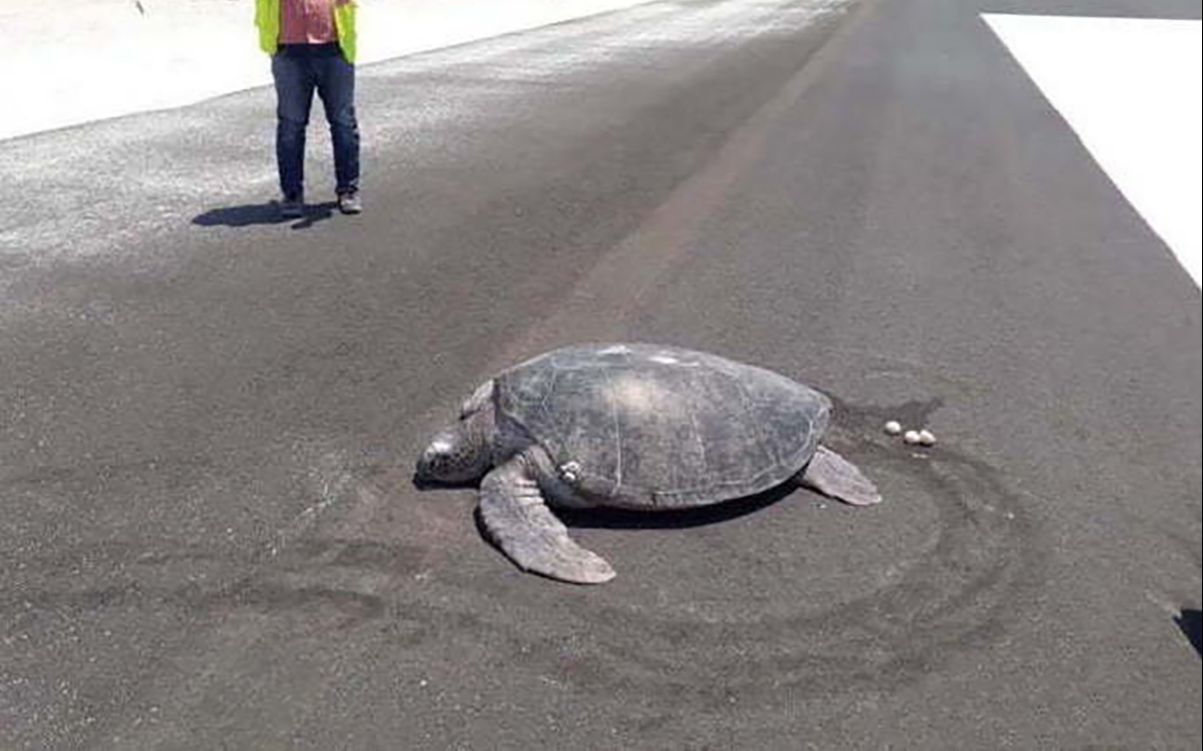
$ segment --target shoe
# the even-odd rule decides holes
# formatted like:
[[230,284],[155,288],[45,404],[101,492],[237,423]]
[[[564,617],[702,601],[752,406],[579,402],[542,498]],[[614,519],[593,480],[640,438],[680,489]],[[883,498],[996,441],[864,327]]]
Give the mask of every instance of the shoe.
[[285,219],[298,219],[304,217],[304,203],[302,197],[291,197],[285,196],[280,203],[279,207],[281,217]]
[[338,206],[341,213],[349,215],[362,213],[363,209],[362,203],[357,192],[340,193],[337,198]]

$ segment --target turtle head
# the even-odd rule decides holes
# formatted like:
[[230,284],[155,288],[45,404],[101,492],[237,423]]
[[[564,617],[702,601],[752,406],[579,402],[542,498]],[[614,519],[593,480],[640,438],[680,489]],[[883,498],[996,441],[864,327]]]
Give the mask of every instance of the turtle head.
[[482,476],[490,467],[492,463],[487,416],[482,412],[466,415],[453,425],[440,431],[434,436],[417,461],[415,479],[419,484],[457,484],[470,482]]

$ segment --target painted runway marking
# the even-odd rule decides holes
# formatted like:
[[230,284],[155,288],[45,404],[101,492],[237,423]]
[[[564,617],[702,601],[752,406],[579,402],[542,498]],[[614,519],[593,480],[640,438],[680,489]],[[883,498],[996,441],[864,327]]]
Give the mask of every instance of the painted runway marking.
[[983,18],[1079,137],[1083,144],[1134,208],[1170,248],[1198,286],[1200,281],[1201,173],[1201,21],[1176,20],[983,14]]

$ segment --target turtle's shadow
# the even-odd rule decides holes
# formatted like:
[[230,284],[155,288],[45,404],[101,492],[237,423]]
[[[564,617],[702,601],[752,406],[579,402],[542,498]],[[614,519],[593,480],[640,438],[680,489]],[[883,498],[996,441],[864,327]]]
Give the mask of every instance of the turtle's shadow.
[[788,482],[758,494],[699,507],[658,511],[646,511],[611,508],[579,509],[555,509],[555,513],[568,527],[610,529],[656,529],[697,527],[721,523],[756,512],[781,500],[795,491],[797,487]]
[[[787,483],[759,494],[700,507],[673,510],[647,511],[612,508],[570,509],[559,507],[553,509],[556,516],[569,528],[600,529],[657,529],[697,527],[721,523],[753,513],[773,504],[792,493],[797,489]],[[485,530],[478,514],[474,514],[478,528],[485,535]],[[460,484],[460,488],[474,487]]]
[[[788,481],[758,494],[724,501],[705,506],[667,510],[634,510],[604,507],[584,509],[553,507],[554,514],[568,526],[576,528],[619,529],[642,529],[687,528],[721,523],[753,513],[773,504],[799,490],[797,485]],[[411,479],[412,485],[420,491],[439,490],[472,490],[479,493],[479,482],[451,483],[422,479],[415,474]],[[478,513],[476,515],[478,527],[483,531]]]

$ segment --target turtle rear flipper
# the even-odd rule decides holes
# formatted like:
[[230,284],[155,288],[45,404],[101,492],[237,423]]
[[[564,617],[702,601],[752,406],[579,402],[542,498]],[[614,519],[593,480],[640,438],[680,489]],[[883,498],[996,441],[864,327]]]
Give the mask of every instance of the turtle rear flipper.
[[606,560],[576,544],[569,536],[566,528],[548,508],[536,482],[529,474],[526,462],[518,455],[488,473],[482,482],[478,509],[482,523],[493,542],[521,568],[563,581],[584,584],[604,583],[616,575]]
[[825,495],[855,506],[865,506],[880,503],[882,498],[876,487],[861,472],[857,467],[835,452],[820,445],[806,467],[796,478],[799,484],[812,488]]

